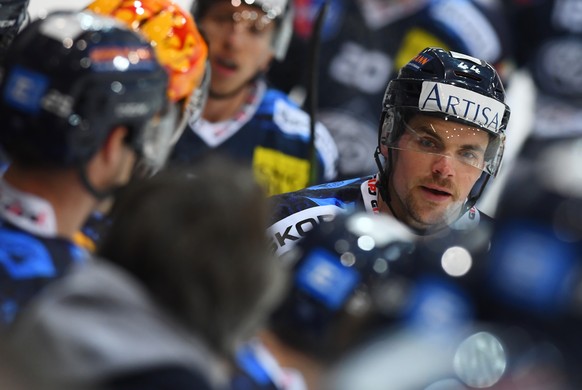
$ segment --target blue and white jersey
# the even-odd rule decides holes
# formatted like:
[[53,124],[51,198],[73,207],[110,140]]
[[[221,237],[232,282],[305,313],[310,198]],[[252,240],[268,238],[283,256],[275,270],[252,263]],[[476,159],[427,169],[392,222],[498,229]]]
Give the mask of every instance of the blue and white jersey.
[[4,181],[0,180],[0,327],[11,324],[21,309],[48,284],[64,275],[71,265],[85,263],[89,257],[86,251],[68,240],[57,236],[56,231],[56,221],[53,209],[47,201],[31,194],[25,193],[13,188]]
[[[251,165],[257,179],[271,195],[301,189],[310,185],[311,154],[310,143],[310,117],[285,94],[277,90],[268,88],[264,80],[258,80],[254,92],[238,113],[230,120],[214,123],[203,120],[190,124],[175,147],[171,159],[174,163],[185,163],[196,160],[210,152],[223,154]],[[317,183],[327,182],[335,179],[338,151],[333,139],[324,125],[318,122],[315,128],[315,140],[317,171],[316,179]]]
[[[378,176],[369,176],[315,186],[298,191],[270,197],[271,207],[271,224],[268,231],[272,251],[280,255],[290,250],[296,242],[321,221],[331,219],[338,213],[359,210],[374,213],[379,213],[378,192],[377,188]],[[468,231],[477,228],[482,222],[491,223],[492,219],[473,207],[451,225],[451,231]]]

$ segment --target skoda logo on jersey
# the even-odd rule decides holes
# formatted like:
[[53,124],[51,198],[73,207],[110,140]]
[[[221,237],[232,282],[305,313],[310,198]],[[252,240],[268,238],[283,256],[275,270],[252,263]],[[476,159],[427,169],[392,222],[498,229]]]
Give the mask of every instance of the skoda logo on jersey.
[[505,110],[505,105],[496,100],[468,90],[451,85],[428,81],[424,80],[419,100],[419,109],[422,111],[438,111],[446,114],[453,115],[484,128],[495,133],[499,133]]

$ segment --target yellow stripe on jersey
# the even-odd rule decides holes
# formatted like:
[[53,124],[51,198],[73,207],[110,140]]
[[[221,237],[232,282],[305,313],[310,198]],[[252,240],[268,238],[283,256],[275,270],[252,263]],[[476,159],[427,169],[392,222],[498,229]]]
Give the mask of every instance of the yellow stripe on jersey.
[[309,161],[295,157],[287,155],[272,149],[260,147],[255,147],[253,159],[253,168],[256,179],[266,190],[268,195],[273,195],[298,190],[307,187],[309,183],[309,172],[310,166]]

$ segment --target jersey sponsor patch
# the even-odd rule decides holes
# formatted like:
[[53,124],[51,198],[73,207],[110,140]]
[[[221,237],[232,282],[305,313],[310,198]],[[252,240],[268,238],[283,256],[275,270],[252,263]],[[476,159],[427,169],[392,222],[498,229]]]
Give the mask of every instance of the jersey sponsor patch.
[[296,242],[304,237],[306,233],[323,221],[331,220],[336,214],[347,211],[336,205],[323,205],[309,208],[290,215],[270,226],[267,230],[272,250],[276,254],[280,255],[290,250]]
[[360,279],[360,274],[352,268],[344,266],[340,261],[338,255],[323,249],[319,248],[307,254],[303,263],[296,272],[295,281],[298,288],[306,292],[332,310],[336,310],[342,307],[345,301],[354,289]]
[[307,113],[303,111],[299,108],[282,99],[277,99],[274,104],[273,113],[273,121],[283,132],[288,134],[298,136],[306,140],[309,137],[310,119]]
[[253,167],[255,175],[259,183],[263,185],[269,195],[273,195],[288,192],[295,191],[307,187],[309,183],[309,173],[310,165],[309,161],[288,155],[272,149],[257,146],[254,151],[253,162]]
[[[499,133],[505,111],[505,105],[497,100],[490,98],[469,90],[451,85],[424,80],[420,96],[418,106],[421,111],[436,111],[459,117],[495,133]],[[466,64],[459,64],[460,67],[464,65],[469,69],[472,65],[471,61]]]

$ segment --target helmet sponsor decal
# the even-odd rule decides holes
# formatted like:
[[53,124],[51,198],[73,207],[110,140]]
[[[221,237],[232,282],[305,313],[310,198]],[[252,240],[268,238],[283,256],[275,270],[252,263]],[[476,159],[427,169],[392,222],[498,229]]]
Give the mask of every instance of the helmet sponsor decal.
[[36,114],[40,111],[42,99],[49,84],[48,78],[39,73],[30,71],[16,65],[8,76],[2,98],[12,107],[31,114]]
[[360,275],[355,269],[345,266],[339,261],[338,256],[328,251],[321,248],[317,248],[307,255],[303,263],[297,271],[295,278],[297,286],[308,293],[331,309],[336,310],[342,307],[346,299],[351,293],[360,280]]
[[133,47],[135,48],[116,46],[110,46],[106,47],[97,47],[91,50],[89,54],[91,61],[93,70],[99,72],[122,71],[133,71],[154,70],[157,65],[153,51],[144,47]]
[[500,127],[503,123],[503,118],[505,110],[505,105],[497,100],[490,98],[469,90],[451,85],[428,81],[423,81],[422,88],[418,104],[418,108],[423,111],[441,112],[448,115],[453,115],[479,126],[494,133],[500,133]]

